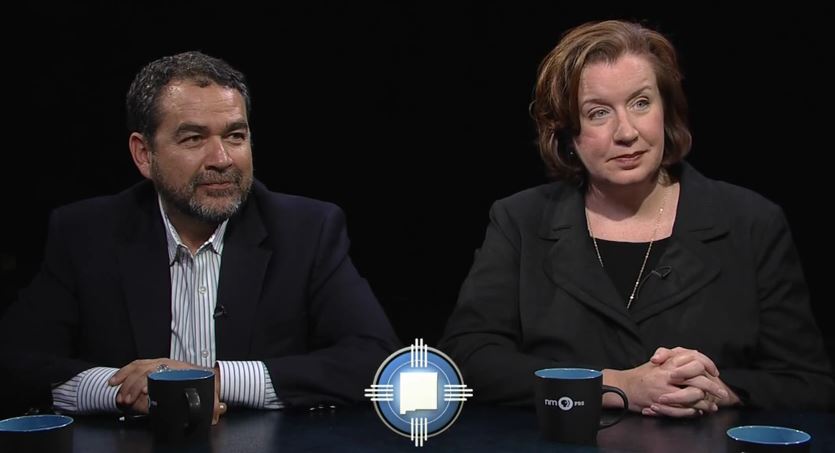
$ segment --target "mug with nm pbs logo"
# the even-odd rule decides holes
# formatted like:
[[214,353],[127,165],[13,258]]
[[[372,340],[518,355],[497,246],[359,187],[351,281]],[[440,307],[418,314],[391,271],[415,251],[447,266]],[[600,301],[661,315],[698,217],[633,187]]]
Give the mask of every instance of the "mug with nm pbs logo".
[[[614,425],[621,419],[628,409],[628,400],[623,391],[615,387],[602,385],[602,372],[596,370],[579,368],[551,368],[535,371],[535,404],[540,431],[546,439],[560,442],[580,444],[595,444],[598,430]],[[620,396],[623,401],[623,408],[610,420],[601,421],[602,405],[602,397],[603,393],[614,393]]]

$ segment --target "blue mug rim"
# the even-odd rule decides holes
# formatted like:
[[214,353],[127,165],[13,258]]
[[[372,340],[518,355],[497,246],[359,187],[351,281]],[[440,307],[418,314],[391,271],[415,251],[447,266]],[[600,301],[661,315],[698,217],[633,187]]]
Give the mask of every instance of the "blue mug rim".
[[[803,431],[797,429],[779,426],[769,425],[744,425],[730,428],[725,432],[730,438],[738,441],[764,445],[780,445],[787,446],[803,444],[811,441],[811,435]],[[756,431],[763,432],[769,430],[778,431],[800,436],[797,440],[787,441],[770,441],[745,437],[739,432],[745,432]]]
[[203,369],[170,369],[154,372],[148,375],[148,379],[156,381],[174,382],[181,381],[199,380],[211,378],[214,378],[214,371]]
[[[0,420],[0,432],[15,433],[24,433],[48,431],[65,427],[73,423],[74,419],[71,417],[65,415],[51,414],[40,414],[36,415],[27,415],[14,417]],[[58,422],[47,426],[42,426],[25,429],[9,429],[3,426],[8,425],[13,425],[17,422],[24,422],[32,420],[42,420],[44,419],[52,419]]]
[[[571,367],[567,367],[563,368],[549,368],[537,370],[534,374],[539,378],[548,379],[582,380],[589,379],[595,379],[601,377],[602,373],[601,371],[587,368]],[[554,375],[557,373],[567,373],[563,375]]]

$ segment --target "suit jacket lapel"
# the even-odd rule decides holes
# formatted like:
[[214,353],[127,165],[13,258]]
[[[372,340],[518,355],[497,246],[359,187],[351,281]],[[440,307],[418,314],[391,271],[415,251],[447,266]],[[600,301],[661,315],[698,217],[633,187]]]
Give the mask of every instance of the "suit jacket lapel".
[[132,202],[136,207],[132,209],[133,215],[126,216],[122,228],[117,253],[124,294],[138,357],[143,358],[168,357],[170,353],[171,295],[170,274],[165,233],[157,202],[156,193],[149,182],[142,182],[130,193]]
[[256,195],[265,189],[256,182],[251,197],[241,212],[230,220],[225,236],[217,294],[217,302],[227,313],[215,319],[216,350],[218,359],[242,359],[250,356],[251,335],[255,321],[256,311],[266,271],[272,252],[260,246],[267,234],[258,210]]
[[714,208],[709,201],[713,199],[710,182],[686,163],[682,171],[679,204],[673,234],[666,250],[655,269],[648,275],[639,290],[638,298],[632,308],[632,315],[636,322],[640,322],[663,311],[667,310],[686,300],[695,292],[716,278],[721,270],[721,264],[709,248],[708,243],[727,234],[729,230],[729,222],[727,214]]
[[541,237],[554,241],[544,261],[544,271],[554,283],[579,301],[637,336],[637,326],[625,309],[625,305],[610,279],[598,262],[586,226],[583,197],[581,191],[563,185],[564,189],[557,194],[545,212],[539,233]]

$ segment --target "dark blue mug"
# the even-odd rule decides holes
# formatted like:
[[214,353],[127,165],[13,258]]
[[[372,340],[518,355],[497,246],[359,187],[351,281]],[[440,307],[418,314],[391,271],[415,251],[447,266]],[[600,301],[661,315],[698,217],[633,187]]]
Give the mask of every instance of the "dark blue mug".
[[35,451],[54,452],[71,452],[73,448],[72,418],[64,415],[30,415],[11,418],[0,421],[0,446],[4,451],[17,452]]
[[214,409],[214,371],[202,369],[172,369],[151,373],[148,377],[149,416],[152,430],[156,440],[162,442],[203,441],[207,439]]
[[[602,384],[602,373],[597,370],[581,368],[551,368],[535,371],[535,404],[540,431],[546,439],[565,443],[586,444],[596,444],[597,430],[611,426],[618,422],[628,410],[629,405],[627,397],[621,389]],[[606,393],[614,393],[623,400],[623,408],[612,418],[602,419],[602,396]]]
[[765,452],[810,452],[811,437],[808,433],[795,429],[777,426],[750,425],[734,427],[727,430],[728,442],[728,452],[735,452],[758,453]]

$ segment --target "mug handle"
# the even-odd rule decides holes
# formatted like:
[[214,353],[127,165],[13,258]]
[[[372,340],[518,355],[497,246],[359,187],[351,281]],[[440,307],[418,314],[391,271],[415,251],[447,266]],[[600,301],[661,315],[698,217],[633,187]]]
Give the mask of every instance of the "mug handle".
[[185,388],[184,393],[188,404],[189,410],[188,422],[185,428],[188,429],[196,425],[200,417],[200,411],[201,403],[199,394],[197,392],[196,388]]
[[627,396],[625,394],[622,390],[616,387],[606,385],[602,385],[602,394],[609,393],[616,393],[622,398],[624,405],[614,419],[605,423],[602,419],[599,426],[602,430],[602,428],[606,428],[612,426],[616,424],[621,420],[628,410],[629,405]]

